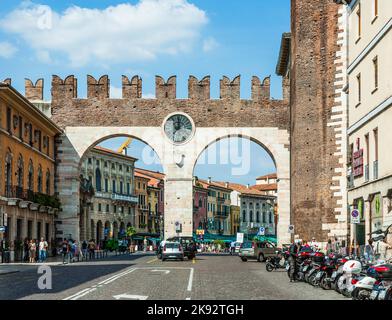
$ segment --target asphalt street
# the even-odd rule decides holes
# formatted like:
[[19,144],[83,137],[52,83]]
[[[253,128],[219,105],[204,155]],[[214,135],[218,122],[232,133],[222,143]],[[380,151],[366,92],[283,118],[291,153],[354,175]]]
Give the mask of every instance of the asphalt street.
[[[242,262],[238,256],[208,254],[204,255],[198,255],[194,261],[167,261],[163,262],[151,254],[113,256],[107,259],[88,262],[83,262],[66,265],[51,265],[52,281],[52,289],[39,290],[39,279],[43,274],[38,274],[38,266],[26,265],[17,267],[17,272],[0,274],[0,299],[5,300],[23,299],[34,300],[248,300],[264,300],[275,299],[294,300],[298,299],[313,300],[340,300],[345,298],[333,291],[326,291],[319,288],[314,288],[304,283],[290,283],[285,271],[266,272],[264,263],[254,261]],[[0,270],[5,268],[16,269],[11,266],[0,266]]]

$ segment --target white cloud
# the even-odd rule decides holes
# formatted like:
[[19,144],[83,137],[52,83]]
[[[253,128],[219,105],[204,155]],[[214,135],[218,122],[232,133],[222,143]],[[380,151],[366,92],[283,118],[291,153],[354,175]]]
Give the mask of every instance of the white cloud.
[[0,57],[3,58],[7,59],[12,57],[18,50],[15,46],[8,42],[0,42]]
[[203,43],[203,51],[205,52],[209,52],[215,50],[219,45],[219,44],[214,38],[210,37],[206,39],[205,39]]
[[55,54],[62,54],[66,56],[71,64],[77,67],[92,63],[101,63],[101,64],[151,60],[162,54],[174,55],[185,52],[189,52],[200,37],[201,30],[208,20],[205,12],[186,0],[141,0],[136,4],[125,3],[101,9],[82,8],[77,6],[70,7],[63,12],[57,12],[49,6],[26,2],[0,20],[0,28],[7,32],[19,36],[40,55],[48,61]]
[[145,99],[154,99],[156,98],[155,94],[149,93],[145,93],[147,94],[142,94],[142,97]]

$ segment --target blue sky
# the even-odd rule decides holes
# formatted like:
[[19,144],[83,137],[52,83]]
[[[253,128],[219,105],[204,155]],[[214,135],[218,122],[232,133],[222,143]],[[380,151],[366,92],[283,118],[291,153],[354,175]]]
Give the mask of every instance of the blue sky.
[[[253,75],[263,78],[272,74],[271,97],[281,98],[281,79],[274,75],[282,33],[290,30],[290,0],[273,1],[255,0],[178,0],[88,1],[84,0],[62,1],[50,0],[18,1],[0,0],[0,80],[11,77],[15,88],[24,93],[24,78],[37,79],[43,77],[45,81],[45,99],[50,100],[50,85],[52,73],[64,78],[73,73],[78,79],[78,97],[86,97],[86,75],[90,74],[98,78],[106,73],[111,77],[111,97],[121,96],[121,75],[140,75],[143,79],[143,96],[154,97],[155,75],[161,75],[166,78],[177,74],[177,97],[187,98],[187,81],[189,74],[200,78],[211,75],[211,98],[219,98],[219,80],[224,74],[231,78],[241,74],[241,98],[250,98],[250,82]],[[266,160],[268,156],[257,151],[260,147],[252,146],[251,163],[256,162],[251,174],[236,180],[243,183],[271,170]],[[206,166],[219,174],[217,179],[223,180],[227,168],[218,170],[214,166]]]

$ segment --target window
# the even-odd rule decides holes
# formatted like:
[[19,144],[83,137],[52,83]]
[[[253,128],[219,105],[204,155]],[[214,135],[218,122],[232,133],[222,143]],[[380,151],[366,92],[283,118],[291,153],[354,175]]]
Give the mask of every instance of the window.
[[242,214],[243,216],[243,222],[246,222],[246,212],[244,209]]
[[130,167],[128,165],[126,168],[127,173],[128,172],[130,172]]
[[269,223],[272,224],[273,222],[272,214],[270,211],[269,216]]
[[140,186],[141,188],[140,182],[138,182],[138,189],[140,189]]
[[120,181],[120,194],[123,194],[123,181]]
[[366,134],[365,137],[366,154],[366,165],[369,165],[369,154],[370,156],[369,147],[370,149],[369,142],[369,134]]
[[251,222],[253,222],[253,211],[250,211],[250,215],[249,220]]
[[263,223],[266,223],[266,214],[267,213],[263,212]]
[[102,180],[101,176],[101,172],[99,168],[97,168],[96,171],[96,191],[100,191],[99,192],[102,190],[101,181]]
[[378,130],[377,128],[373,130],[374,139],[375,149],[375,161],[378,161]]
[[115,169],[115,164],[113,162],[111,167],[114,171]]
[[46,194],[49,195],[50,195],[50,171],[48,170],[46,174]]
[[108,166],[108,162],[106,160],[104,163],[104,167],[107,168]]
[[88,158],[88,164],[92,164],[92,159],[90,158]]
[[114,180],[112,180],[112,192],[115,193],[116,193],[116,181]]
[[98,211],[101,212],[102,210],[102,208],[101,203],[98,203]]
[[39,165],[38,172],[38,178],[37,183],[38,181],[37,185],[38,183],[38,192],[41,193],[42,193],[42,169],[41,165]]
[[100,161],[98,160],[96,160],[96,166],[100,166]]
[[34,173],[34,169],[33,164],[31,159],[29,163],[28,180],[28,190],[30,191],[34,191],[34,183],[33,179]]
[[374,89],[373,93],[376,89],[377,91],[378,85],[378,56],[376,56],[373,60],[374,77]]
[[22,155],[19,155],[18,161],[17,178],[17,185],[21,192],[23,188],[23,184],[24,168],[24,164]]
[[110,207],[109,209],[109,204],[106,204],[106,212],[109,213]]
[[359,3],[358,8],[356,15],[357,13],[357,22],[358,26],[357,33],[358,40],[357,41],[360,39],[361,35],[362,28],[361,23],[361,7]]
[[11,135],[12,133],[11,118],[12,114],[11,113],[11,108],[7,107],[7,130]]
[[199,200],[199,208],[202,208],[203,207],[203,203],[201,197]]
[[108,192],[108,179],[105,179],[105,192]]
[[117,207],[115,204],[113,207],[113,212],[116,213],[117,211]]
[[23,120],[21,116],[19,116],[19,137],[22,142],[23,140]]
[[357,77],[358,94],[358,106],[361,102],[361,74],[358,74]]
[[260,214],[257,210],[256,217],[256,222],[259,223],[260,221]]
[[122,171],[122,165],[119,165],[119,171]]

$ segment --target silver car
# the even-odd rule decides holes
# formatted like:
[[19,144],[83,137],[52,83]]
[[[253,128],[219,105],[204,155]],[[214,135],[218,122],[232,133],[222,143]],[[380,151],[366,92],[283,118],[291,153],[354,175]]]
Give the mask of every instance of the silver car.
[[162,261],[164,261],[167,259],[178,259],[182,261],[184,260],[184,252],[182,246],[179,242],[166,242],[163,247],[162,250]]

